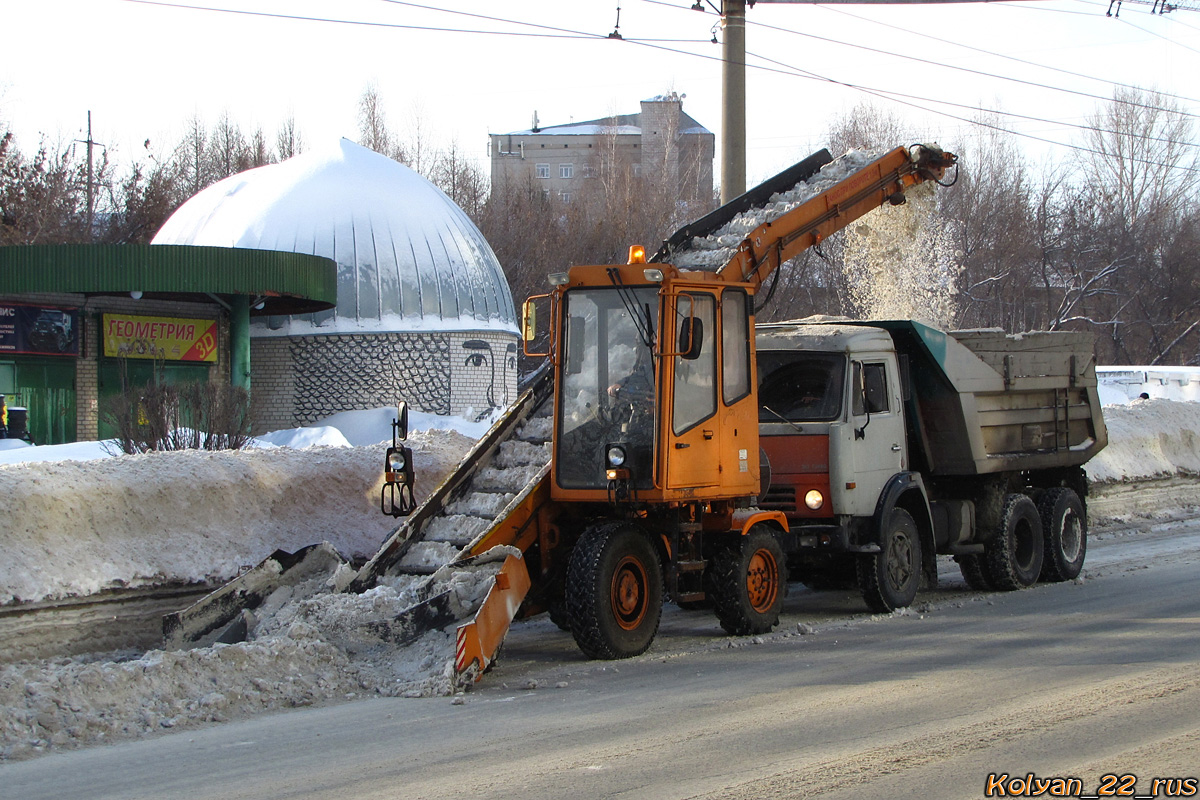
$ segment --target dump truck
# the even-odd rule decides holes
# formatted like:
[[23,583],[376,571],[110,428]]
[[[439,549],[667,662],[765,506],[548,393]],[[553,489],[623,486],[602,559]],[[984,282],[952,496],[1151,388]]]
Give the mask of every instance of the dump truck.
[[758,506],[782,511],[788,518],[787,550],[793,578],[817,586],[858,585],[870,609],[885,612],[910,605],[921,585],[936,585],[936,554],[953,554],[970,587],[1013,590],[1038,582],[1070,580],[1078,575],[1086,555],[1086,480],[1081,466],[1107,443],[1100,407],[1091,335],[1068,332],[1034,332],[1011,337],[998,330],[944,332],[913,321],[819,321],[759,325],[756,334],[759,374],[760,440],[770,472],[769,486]]
[[[906,190],[929,181],[941,183],[957,158],[930,144],[877,154],[819,152],[670,236],[652,256],[633,246],[626,264],[582,265],[550,276],[551,291],[527,300],[522,313],[526,353],[546,360],[524,384],[519,397],[429,498],[413,504],[401,420],[389,455],[383,505],[406,517],[341,590],[363,591],[392,576],[427,576],[415,604],[375,632],[396,643],[458,621],[456,666],[465,681],[490,667],[512,619],[548,612],[589,657],[611,659],[642,654],[656,635],[665,598],[687,607],[712,607],[723,629],[735,635],[767,632],[777,623],[790,572],[815,584],[852,575],[872,609],[906,606],[921,583],[935,583],[934,554],[955,553],[972,585],[1007,588],[1044,574],[1066,577],[1080,560],[1087,527],[1080,464],[1104,443],[1090,352],[1082,339],[1020,342],[989,332],[953,337],[913,323],[765,326],[755,335],[755,297],[784,263],[882,204],[903,204]],[[248,612],[278,588],[337,562],[326,547],[296,554],[278,553],[199,604],[164,621],[173,643],[235,640],[246,633]],[[465,619],[436,576],[488,560],[499,564],[490,590],[475,615]],[[824,384],[821,419],[804,419],[787,375],[807,373]],[[1039,505],[1048,512],[1059,559],[1039,557],[1045,539]]]

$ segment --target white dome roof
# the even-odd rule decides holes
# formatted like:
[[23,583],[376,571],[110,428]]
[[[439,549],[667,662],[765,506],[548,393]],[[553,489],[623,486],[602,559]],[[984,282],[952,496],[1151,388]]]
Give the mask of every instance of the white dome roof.
[[189,199],[166,221],[152,243],[234,247],[295,252],[328,257],[338,262],[337,308],[315,314],[270,318],[270,331],[256,324],[254,334],[334,333],[369,331],[454,330],[498,329],[516,331],[515,313],[510,291],[499,263],[483,236],[462,210],[433,184],[398,162],[344,139],[334,146],[308,151],[281,163],[253,169],[222,180]]

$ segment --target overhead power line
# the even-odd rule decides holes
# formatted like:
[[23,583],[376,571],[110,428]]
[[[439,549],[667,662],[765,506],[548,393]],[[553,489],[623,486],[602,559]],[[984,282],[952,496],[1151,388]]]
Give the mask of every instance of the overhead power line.
[[[947,64],[923,58],[841,41],[825,37],[758,22],[748,22],[748,24],[797,36],[919,63],[1033,87],[1075,95],[1104,102],[1111,102],[1113,98],[1095,94],[997,74],[975,69]],[[1161,107],[1133,101],[1119,101],[1136,107],[1182,114],[1189,117],[1200,118],[1200,115],[1179,110],[1165,109]]]
[[[1133,89],[1143,88],[1117,81],[1048,65],[1004,54],[943,38],[886,23],[847,11],[840,7],[830,6],[821,6],[826,10],[841,14],[862,21],[900,31],[906,34],[921,37],[934,41],[1005,60],[1101,83]],[[1158,92],[1166,96],[1191,102],[1200,102],[1200,100],[1164,92]]]
[[[484,19],[488,21],[533,28],[539,32],[466,29],[308,16],[167,2],[160,0],[124,0],[131,3],[170,8],[325,23],[453,33],[575,39],[609,40],[715,62],[723,62],[721,57],[672,48],[656,40],[630,38],[610,39],[607,34],[599,34],[442,8],[397,0],[382,0],[389,3],[434,11]],[[747,64],[748,68],[789,76],[830,83],[965,123],[1001,131],[1013,135],[1098,155],[1105,155],[1098,151],[1011,130],[975,119],[971,119],[918,105],[908,100],[896,99],[907,95],[857,85],[810,73],[792,66],[770,67],[759,64]],[[1192,168],[1139,160],[1147,165],[1198,171]],[[1023,117],[1050,124],[1090,128],[1031,117]],[[932,98],[914,98],[923,102],[945,103]],[[754,55],[768,62],[781,63],[765,57]],[[997,111],[992,113],[1008,116],[1019,116]],[[828,40],[835,44],[846,45],[835,40]],[[659,2],[677,8],[685,8]],[[1098,98],[1107,102],[1110,98]]]

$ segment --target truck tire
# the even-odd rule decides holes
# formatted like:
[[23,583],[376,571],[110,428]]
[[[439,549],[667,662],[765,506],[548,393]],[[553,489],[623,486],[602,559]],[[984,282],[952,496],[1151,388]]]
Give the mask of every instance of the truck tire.
[[1044,582],[1059,582],[1073,579],[1079,575],[1086,555],[1087,533],[1086,517],[1082,502],[1076,493],[1068,488],[1053,488],[1044,493],[1038,505],[1038,511],[1043,526],[1044,544],[1044,556],[1040,578]]
[[881,553],[860,556],[857,564],[859,585],[868,607],[876,613],[887,613],[910,605],[915,598],[921,579],[922,558],[918,527],[910,514],[903,509],[897,508],[890,513],[881,535]]
[[779,615],[786,589],[786,564],[782,548],[768,527],[755,524],[738,544],[721,550],[714,555],[710,566],[713,606],[722,628],[731,635],[749,635],[769,632],[779,622]]
[[1042,524],[1037,508],[1029,497],[1023,494],[1010,494],[1005,497],[998,530],[986,547],[983,562],[987,581],[995,589],[1007,591],[1020,589],[1034,584],[1040,576],[1044,555]]
[[618,659],[639,655],[649,647],[658,629],[663,604],[663,582],[659,557],[652,544],[639,529],[626,522],[610,522],[589,527],[578,540],[570,556],[566,584],[566,604],[572,634],[578,646],[588,657],[598,659]]
[[988,581],[983,562],[983,557],[978,554],[965,554],[954,556],[954,560],[958,563],[960,571],[969,588],[978,591],[989,591],[993,589]]

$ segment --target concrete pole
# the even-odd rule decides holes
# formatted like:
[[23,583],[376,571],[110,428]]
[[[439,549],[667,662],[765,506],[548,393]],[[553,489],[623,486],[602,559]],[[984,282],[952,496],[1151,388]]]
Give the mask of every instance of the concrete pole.
[[245,295],[235,295],[231,298],[230,311],[230,381],[232,386],[245,388],[248,393],[250,390],[250,347],[249,324],[250,298]]
[[744,193],[746,189],[746,97],[745,85],[746,75],[745,22],[746,0],[725,0],[724,5],[722,145],[721,168],[721,204],[726,203]]

